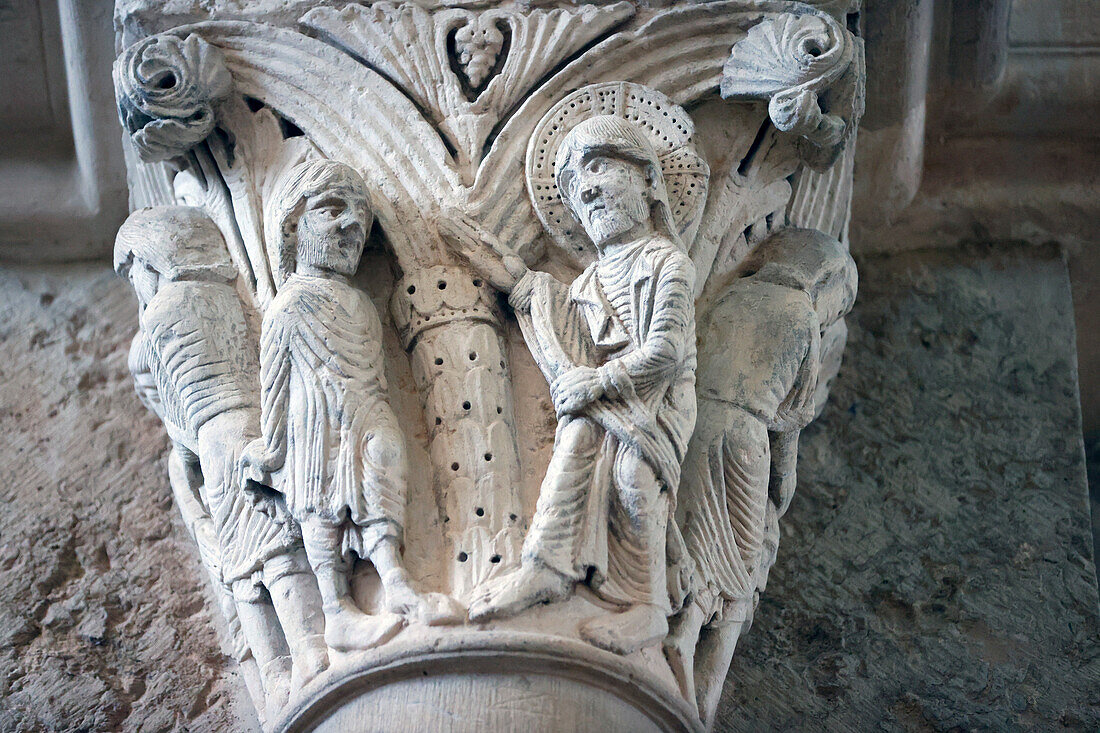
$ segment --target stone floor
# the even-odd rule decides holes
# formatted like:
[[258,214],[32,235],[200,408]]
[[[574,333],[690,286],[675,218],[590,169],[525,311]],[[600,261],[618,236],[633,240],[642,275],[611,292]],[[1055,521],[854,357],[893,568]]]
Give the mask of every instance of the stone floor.
[[[1055,250],[973,249],[861,259],[862,292],[851,322],[851,344],[829,408],[803,442],[799,488],[768,592],[731,672],[719,730],[831,730],[1098,729],[1100,719],[1100,625],[1078,411],[1071,308],[1064,264]],[[5,438],[0,485],[0,731],[214,731],[248,729],[235,721],[249,710],[226,657],[219,650],[192,551],[170,505],[161,453],[165,441],[159,425],[136,403],[124,358],[134,326],[134,303],[127,287],[100,264],[56,268],[0,270],[0,420]]]
[[972,248],[860,260],[861,294],[851,321],[851,341],[828,408],[801,445],[799,493],[783,524],[784,537],[767,592],[731,671],[720,713],[720,731],[786,730],[1097,730],[1100,726],[1100,619],[1079,413],[1072,308],[1065,265],[1056,249]]

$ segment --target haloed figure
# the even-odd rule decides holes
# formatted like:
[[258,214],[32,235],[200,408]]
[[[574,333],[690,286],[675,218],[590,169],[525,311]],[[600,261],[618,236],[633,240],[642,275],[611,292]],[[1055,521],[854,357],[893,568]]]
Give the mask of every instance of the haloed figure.
[[683,457],[695,420],[695,367],[694,268],[675,229],[657,154],[639,126],[617,116],[598,116],[580,123],[566,135],[556,156],[556,175],[563,202],[583,226],[599,257],[569,286],[544,273],[528,270],[514,253],[469,222],[440,222],[447,235],[482,274],[509,295],[527,344],[549,383],[558,418],[554,449],[523,550],[521,568],[496,582],[470,609],[474,620],[511,615],[537,603],[565,599],[575,583],[588,579],[596,594],[622,611],[583,623],[579,633],[593,644],[625,655],[665,637],[670,606],[666,575],[666,533]]
[[[174,447],[169,471],[179,507],[199,546],[204,565],[226,594],[231,587],[234,603],[222,605],[232,628],[239,617],[242,635],[258,665],[269,715],[283,706],[291,689],[311,679],[327,665],[327,650],[322,638],[318,596],[295,525],[261,512],[243,492],[235,465],[245,446],[259,434],[258,363],[242,305],[234,285],[237,274],[217,226],[197,207],[166,206],[137,211],[120,227],[115,246],[115,269],[131,281],[140,302],[140,328],[131,348],[129,364],[143,402],[162,419]],[[277,508],[268,506],[267,511],[278,516]]]
[[[364,181],[352,168],[334,161],[321,160],[302,163],[288,174],[277,198],[281,237],[278,294],[265,313],[261,334],[262,438],[250,445],[242,463],[248,478],[270,485],[283,495],[287,509],[301,526],[307,556],[317,578],[323,602],[326,642],[335,650],[368,648],[387,641],[409,615],[433,624],[461,620],[462,612],[451,600],[433,593],[422,597],[413,588],[401,556],[406,498],[406,460],[403,436],[388,401],[383,367],[381,322],[368,296],[348,280],[356,272],[373,218]],[[380,576],[389,613],[367,616],[353,602],[349,581],[350,553],[371,561]]]

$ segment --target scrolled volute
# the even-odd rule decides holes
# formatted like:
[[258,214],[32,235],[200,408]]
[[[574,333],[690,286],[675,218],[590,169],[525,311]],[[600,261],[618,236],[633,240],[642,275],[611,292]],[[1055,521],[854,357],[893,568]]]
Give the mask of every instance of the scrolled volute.
[[163,161],[179,157],[210,135],[216,124],[215,108],[228,94],[232,83],[220,51],[193,33],[183,38],[169,34],[161,34],[143,39],[126,50],[115,63],[113,74],[120,118],[141,158],[147,162]]
[[771,122],[781,131],[802,137],[821,149],[839,145],[848,133],[849,121],[840,115],[827,113],[822,110],[819,96],[843,79],[854,58],[854,41],[850,34],[833,19],[823,14],[797,14],[785,13],[764,20],[752,28],[744,38],[734,45],[723,69],[721,96],[727,99],[768,99]]

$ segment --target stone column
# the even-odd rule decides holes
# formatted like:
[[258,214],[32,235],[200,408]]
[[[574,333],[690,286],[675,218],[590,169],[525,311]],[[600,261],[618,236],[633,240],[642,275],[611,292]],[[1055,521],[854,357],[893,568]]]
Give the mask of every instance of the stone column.
[[173,441],[172,486],[217,593],[260,720],[267,730],[703,730],[710,726],[737,639],[750,625],[778,545],[780,520],[793,498],[798,435],[820,409],[844,347],[843,319],[856,295],[856,272],[846,242],[855,130],[863,110],[864,69],[856,1],[750,2],[452,7],[434,3],[333,7],[304,2],[249,6],[217,1],[181,13],[153,0],[119,0],[119,53],[114,75],[134,201],[144,205],[119,232],[114,265],[138,293],[141,319],[129,360],[139,394]]

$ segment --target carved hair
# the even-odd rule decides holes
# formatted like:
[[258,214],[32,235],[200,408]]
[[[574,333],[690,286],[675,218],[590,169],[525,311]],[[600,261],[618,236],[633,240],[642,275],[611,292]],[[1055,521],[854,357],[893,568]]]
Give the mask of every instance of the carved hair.
[[854,261],[843,244],[834,238],[817,230],[790,227],[777,231],[760,244],[746,260],[745,267],[757,279],[803,291],[810,297],[818,313],[822,328],[826,328],[851,309],[856,296],[858,278]]
[[232,281],[237,275],[237,270],[230,257],[220,230],[201,208],[185,206],[158,206],[134,211],[119,229],[115,242],[114,255],[114,268],[119,275],[127,276],[135,260],[139,260],[151,267],[168,280],[211,280]]
[[361,175],[348,165],[328,159],[315,159],[298,164],[287,173],[276,194],[274,208],[278,225],[279,246],[277,269],[277,284],[281,285],[295,271],[298,255],[298,225],[306,210],[307,200],[328,191],[364,200],[368,219],[364,223],[364,234],[368,234],[373,223],[373,213],[369,192]]
[[650,184],[653,199],[650,206],[650,218],[659,232],[677,244],[681,249],[685,249],[673,218],[659,157],[643,130],[638,126],[616,115],[600,115],[588,119],[578,124],[567,134],[557,151],[555,159],[556,182],[564,204],[572,215],[578,217],[571,204],[576,173],[575,166],[580,165],[584,154],[595,152],[630,162],[642,167]]

